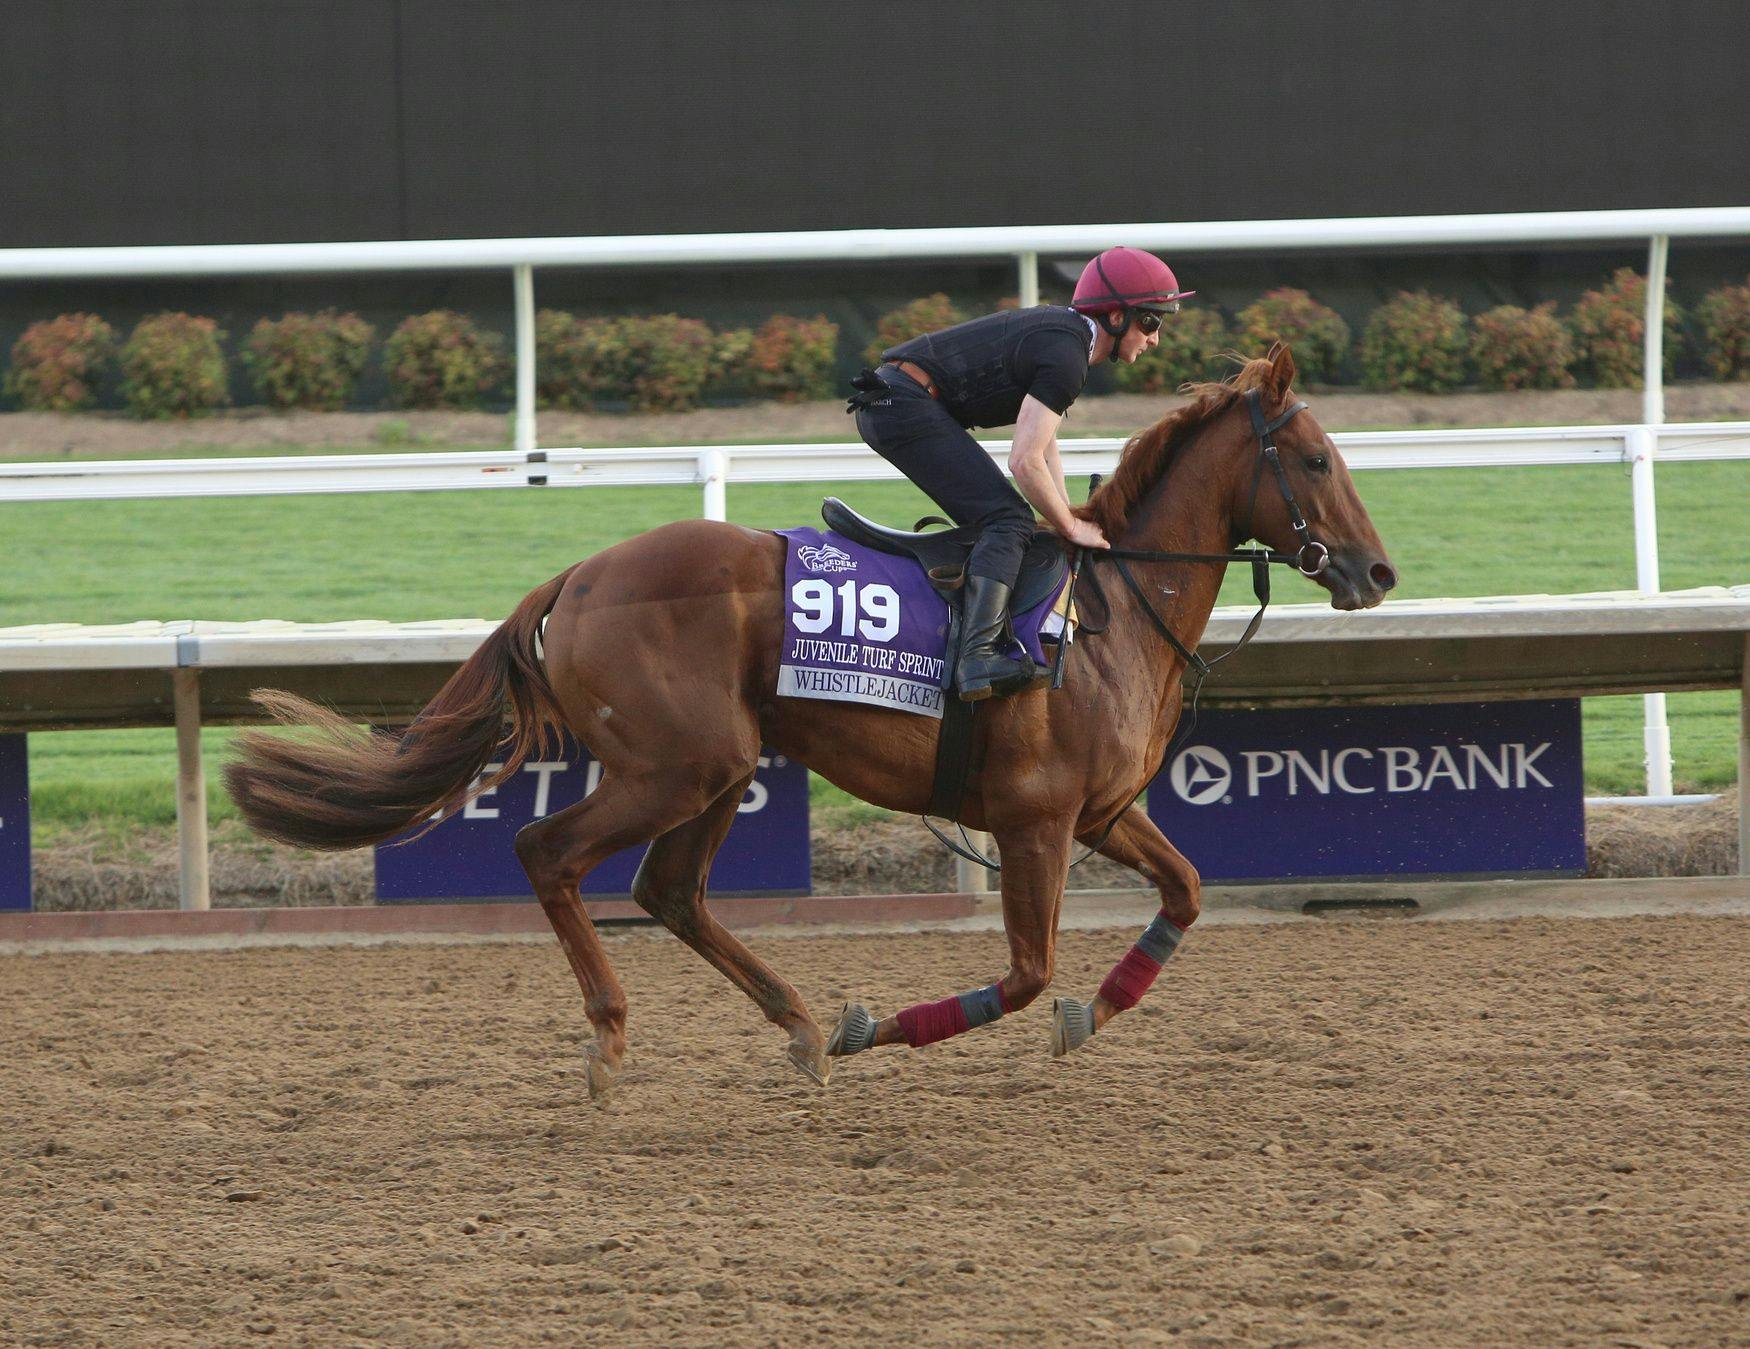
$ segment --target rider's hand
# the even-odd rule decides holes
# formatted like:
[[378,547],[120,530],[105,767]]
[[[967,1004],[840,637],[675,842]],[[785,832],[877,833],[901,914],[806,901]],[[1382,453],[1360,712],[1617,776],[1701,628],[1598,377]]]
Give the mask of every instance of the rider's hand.
[[1086,548],[1110,549],[1110,544],[1097,524],[1076,517],[1068,529],[1061,531],[1062,537],[1071,544]]

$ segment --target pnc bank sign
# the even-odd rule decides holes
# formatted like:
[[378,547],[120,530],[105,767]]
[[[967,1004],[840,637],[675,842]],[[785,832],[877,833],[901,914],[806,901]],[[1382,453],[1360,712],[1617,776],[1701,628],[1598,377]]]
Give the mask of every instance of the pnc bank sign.
[[1511,872],[1574,873],[1584,868],[1583,782],[1578,700],[1290,711],[1206,713],[1148,792],[1148,813],[1208,879],[1321,878],[1399,875],[1484,875]]

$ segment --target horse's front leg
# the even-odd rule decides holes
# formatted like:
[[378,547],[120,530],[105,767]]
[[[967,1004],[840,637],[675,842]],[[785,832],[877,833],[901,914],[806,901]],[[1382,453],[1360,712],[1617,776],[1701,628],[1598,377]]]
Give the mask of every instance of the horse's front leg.
[[914,1005],[878,1021],[860,1004],[847,1004],[828,1042],[828,1055],[843,1056],[877,1046],[903,1043],[916,1048],[965,1032],[1029,1005],[1049,986],[1053,973],[1056,922],[1067,874],[1070,839],[1067,825],[1051,821],[1011,833],[999,830],[995,835],[1002,859],[1001,884],[1005,928],[1010,946],[1010,969],[995,983],[936,1002]]
[[1105,980],[1091,1004],[1064,997],[1053,1001],[1052,1054],[1058,1057],[1080,1046],[1112,1017],[1137,1005],[1200,912],[1200,878],[1194,866],[1168,841],[1139,805],[1131,804],[1098,852],[1132,869],[1156,885],[1161,895],[1161,910]]

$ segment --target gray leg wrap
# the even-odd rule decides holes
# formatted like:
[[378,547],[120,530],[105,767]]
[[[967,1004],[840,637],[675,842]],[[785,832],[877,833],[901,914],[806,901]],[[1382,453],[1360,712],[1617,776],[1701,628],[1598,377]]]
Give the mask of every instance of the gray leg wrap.
[[958,999],[967,1019],[968,1029],[972,1029],[999,1019],[1004,1015],[1000,987],[997,982],[979,989],[959,995]]
[[840,1057],[860,1052],[874,1046],[876,1034],[876,1020],[861,1004],[846,1004],[826,1046],[827,1056]]
[[1096,1032],[1092,1002],[1084,1003],[1072,998],[1058,998],[1053,1001],[1052,1055],[1057,1058],[1081,1046]]

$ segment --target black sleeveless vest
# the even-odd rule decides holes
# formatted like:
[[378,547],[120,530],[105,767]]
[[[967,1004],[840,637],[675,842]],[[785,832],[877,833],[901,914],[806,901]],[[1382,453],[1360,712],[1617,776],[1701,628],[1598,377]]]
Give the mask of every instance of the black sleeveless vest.
[[993,427],[1014,424],[1028,389],[1018,382],[1015,361],[1024,340],[1034,334],[1059,331],[1072,334],[1085,354],[1091,334],[1087,322],[1072,309],[1042,305],[1031,309],[1000,312],[909,340],[882,353],[884,362],[911,361],[926,370],[935,380],[942,403],[954,418],[966,427]]

